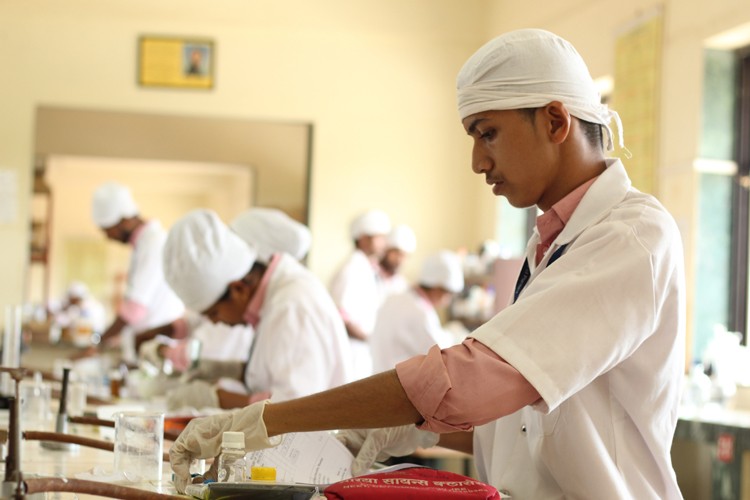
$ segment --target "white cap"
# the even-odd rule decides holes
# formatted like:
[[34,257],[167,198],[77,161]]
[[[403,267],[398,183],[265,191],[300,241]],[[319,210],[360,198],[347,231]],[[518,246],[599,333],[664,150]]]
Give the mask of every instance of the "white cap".
[[225,448],[241,449],[245,450],[245,437],[243,432],[229,431],[225,431],[222,435],[222,442],[221,446]]
[[356,240],[362,236],[387,235],[391,229],[390,219],[386,213],[380,210],[370,210],[360,215],[353,220],[350,226],[350,232],[352,240]]
[[387,244],[389,248],[395,248],[407,253],[413,253],[416,249],[417,242],[415,233],[409,226],[401,224],[393,228],[387,238]]
[[230,282],[243,278],[250,270],[256,259],[256,250],[250,247],[236,234],[227,227],[213,211],[201,209],[190,212],[175,223],[169,232],[163,252],[165,278],[170,286],[188,308],[197,312],[205,311],[222,296]]
[[92,217],[95,224],[101,228],[107,228],[117,225],[122,219],[136,216],[139,212],[137,206],[128,187],[114,182],[109,182],[99,186],[94,192],[92,200]]
[[419,279],[419,284],[430,287],[441,287],[450,292],[457,293],[463,290],[464,284],[464,280],[462,266],[460,258],[456,253],[445,250],[426,257],[422,267]]
[[618,114],[601,103],[601,97],[584,61],[574,47],[566,40],[550,32],[538,29],[521,29],[504,34],[488,42],[467,60],[457,76],[458,106],[461,119],[479,112],[495,110],[509,110],[542,107],[553,101],[561,101],[573,116],[586,121],[602,125],[606,130],[608,140],[607,149],[611,151],[614,147],[610,123],[613,118],[618,126],[619,142],[623,146],[622,128]]
[[231,221],[230,226],[242,239],[250,245],[255,247],[258,253],[258,260],[265,263],[269,262],[272,254],[282,252],[289,254],[298,260],[303,259],[310,249],[311,243],[311,232],[306,226],[296,221],[280,210],[269,208],[254,207],[247,210],[240,214]]
[[67,293],[68,297],[80,298],[84,298],[88,295],[89,291],[87,286],[85,283],[78,281],[73,281],[68,285]]

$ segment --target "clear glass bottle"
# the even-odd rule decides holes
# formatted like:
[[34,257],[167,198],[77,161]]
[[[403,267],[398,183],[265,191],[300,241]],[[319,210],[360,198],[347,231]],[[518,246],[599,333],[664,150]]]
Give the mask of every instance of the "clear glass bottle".
[[247,480],[247,464],[245,460],[246,451],[245,446],[244,433],[227,431],[223,433],[222,439],[221,453],[219,457],[218,476],[218,482],[243,482]]

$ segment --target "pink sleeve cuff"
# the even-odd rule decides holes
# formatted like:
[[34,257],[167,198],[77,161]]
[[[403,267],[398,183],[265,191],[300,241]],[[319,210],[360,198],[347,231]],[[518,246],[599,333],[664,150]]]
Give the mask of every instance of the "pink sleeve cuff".
[[118,316],[120,317],[130,325],[136,324],[142,321],[146,316],[148,311],[147,307],[139,303],[129,299],[125,299],[120,305],[118,312]]
[[483,424],[512,413],[540,398],[539,394],[519,372],[487,347],[474,339],[470,338],[463,343],[441,351],[438,346],[433,346],[427,355],[415,357],[396,365],[397,375],[409,399],[425,420],[419,428],[439,433],[471,430],[474,426]]

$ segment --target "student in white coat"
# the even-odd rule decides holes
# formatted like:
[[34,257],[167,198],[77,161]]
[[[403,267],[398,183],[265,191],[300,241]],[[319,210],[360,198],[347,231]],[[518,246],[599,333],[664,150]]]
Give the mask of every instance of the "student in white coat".
[[93,338],[99,338],[106,327],[106,314],[104,306],[90,293],[87,285],[79,281],[74,281],[69,284],[65,298],[59,308],[52,313],[52,324],[50,328],[50,337],[59,339],[62,331],[67,331],[69,337],[77,346],[89,346]]
[[402,272],[403,266],[407,258],[416,251],[417,242],[415,233],[409,226],[401,224],[394,227],[386,239],[386,248],[380,261],[380,274],[379,287],[384,301],[388,296],[406,291],[409,287],[408,281]]
[[233,415],[194,420],[172,446],[170,455],[178,489],[188,480],[190,459],[217,455],[223,430],[242,430],[248,451],[275,445],[279,434],[295,431],[351,428],[339,434],[358,453],[352,471],[361,473],[379,456],[410,454],[416,447],[437,443],[474,453],[480,478],[520,499],[681,499],[669,453],[676,424],[684,366],[685,287],[681,236],[674,220],[656,199],[633,188],[621,161],[605,157],[604,146],[613,149],[610,121],[616,116],[601,101],[583,60],[569,42],[547,31],[530,29],[510,32],[489,42],[469,59],[458,75],[458,106],[463,125],[473,142],[472,169],[515,207],[536,206],[543,211],[527,247],[526,263],[517,283],[515,300],[460,345],[442,350],[435,346],[427,353],[398,364],[396,369],[321,394],[277,404],[255,403]]
[[109,182],[99,186],[94,192],[92,200],[92,218],[108,239],[132,246],[132,251],[124,299],[118,308],[116,318],[100,337],[103,344],[120,342],[124,359],[129,362],[135,362],[137,345],[145,338],[139,336],[143,332],[168,325],[174,326],[174,332],[184,332],[184,327],[180,326],[185,307],[164,280],[162,264],[162,249],[167,235],[157,220],[146,220],[139,215],[139,211],[130,191],[126,186],[113,182]]
[[[246,362],[254,333],[252,326],[245,324],[231,326],[220,322],[214,323],[197,313],[186,315],[188,326],[189,337],[200,342],[200,365],[188,375],[192,379],[215,381],[227,374],[240,373]],[[265,265],[269,264],[274,254],[285,253],[300,261],[306,257],[311,245],[311,232],[305,225],[293,219],[283,212],[277,209],[263,207],[252,207],[237,215],[229,224],[230,228],[257,250],[257,261]],[[160,336],[146,347],[144,355],[155,364],[162,364],[165,358],[170,360],[172,366],[182,371],[190,365],[188,339],[177,341]],[[178,401],[176,396],[173,404],[184,404]],[[230,368],[227,363],[237,365]]]
[[200,312],[212,321],[231,325],[250,324],[255,331],[244,375],[249,395],[217,389],[213,406],[228,408],[243,406],[259,398],[271,397],[275,402],[291,399],[340,385],[352,380],[349,348],[343,323],[333,302],[324,287],[314,275],[289,254],[274,253],[266,264],[257,260],[257,252],[221,221],[214,212],[207,210],[194,210],[177,221],[170,231],[164,251],[165,274],[169,283],[189,309]]
[[336,272],[330,284],[330,293],[342,316],[351,344],[355,379],[363,378],[372,374],[372,359],[368,343],[368,339],[374,327],[377,310],[381,303],[382,298],[379,287],[379,261],[385,249],[386,237],[392,228],[388,215],[380,210],[370,210],[356,217],[350,225],[350,234],[355,246],[354,250]]
[[442,327],[438,314],[438,310],[448,305],[453,295],[463,290],[464,282],[461,260],[457,254],[445,250],[427,257],[423,263],[417,285],[405,291],[388,297],[378,311],[376,324],[370,339],[373,361],[374,374],[392,369],[396,364],[413,356],[427,352],[436,343],[440,348],[446,348],[457,343],[456,337]]

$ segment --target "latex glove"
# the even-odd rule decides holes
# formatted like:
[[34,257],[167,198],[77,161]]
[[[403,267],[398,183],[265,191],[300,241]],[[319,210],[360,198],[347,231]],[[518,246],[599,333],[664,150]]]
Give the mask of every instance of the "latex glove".
[[[169,452],[171,466],[174,473],[174,483],[178,492],[184,493],[185,487],[191,479],[189,469],[192,460],[196,459],[216,457],[220,452],[223,432],[230,431],[244,432],[245,438],[245,450],[252,451],[277,446],[281,441],[281,435],[269,439],[263,417],[264,406],[270,401],[266,400],[258,402],[236,411],[191,420],[171,447]],[[205,477],[207,479],[216,479],[217,459]]]
[[428,448],[436,445],[439,440],[439,434],[419,429],[412,423],[404,426],[374,429],[356,429],[340,431],[336,435],[337,439],[343,443],[347,448],[355,454],[355,459],[352,464],[351,469],[354,476],[368,473],[375,461],[382,461],[393,456],[397,457],[411,454],[419,448]]
[[204,380],[210,382],[215,382],[222,378],[229,378],[241,380],[244,374],[244,363],[239,361],[222,361],[201,359],[197,367],[186,372],[183,376],[183,381]]
[[202,380],[196,380],[188,383],[182,383],[167,393],[166,403],[167,409],[171,411],[187,407],[194,408],[199,410],[203,408],[219,408],[219,399],[216,387],[214,385]]
[[162,346],[168,345],[158,337],[142,343],[139,349],[139,357],[160,369],[162,368],[164,362],[164,358],[161,353]]

